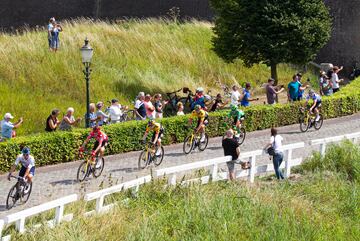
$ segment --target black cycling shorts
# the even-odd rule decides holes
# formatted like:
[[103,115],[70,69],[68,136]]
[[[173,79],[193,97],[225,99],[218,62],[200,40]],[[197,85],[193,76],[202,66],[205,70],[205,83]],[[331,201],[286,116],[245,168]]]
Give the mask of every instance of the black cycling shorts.
[[[98,148],[99,144],[99,142],[97,141],[94,143],[93,150],[96,150]],[[108,143],[108,141],[103,141],[101,147],[106,147],[106,146]]]
[[[164,130],[162,127],[159,132],[158,139],[158,141],[159,139],[160,141],[163,136]],[[154,141],[156,136],[156,132],[154,132],[151,139],[152,143]]]

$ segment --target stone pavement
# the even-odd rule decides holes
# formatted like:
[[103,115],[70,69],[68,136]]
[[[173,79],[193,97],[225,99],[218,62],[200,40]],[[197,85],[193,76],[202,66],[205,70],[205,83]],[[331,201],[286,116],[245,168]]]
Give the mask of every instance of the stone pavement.
[[[96,179],[92,177],[82,183],[76,182],[76,174],[80,161],[37,168],[32,193],[28,203],[16,207],[8,211],[5,208],[6,198],[9,190],[14,183],[6,180],[6,174],[0,176],[0,218],[8,214],[68,195],[75,193],[82,194],[92,192],[119,183],[139,177],[150,174],[150,169],[140,170],[137,169],[138,158],[140,151],[105,157],[105,167],[101,176]],[[277,128],[284,139],[283,144],[289,144],[303,141],[308,145],[309,140],[357,132],[360,132],[360,113],[355,115],[334,119],[326,120],[319,132],[312,129],[305,133],[300,133],[299,124]],[[223,151],[221,147],[221,138],[217,137],[210,140],[208,148],[203,152],[195,151],[188,155],[183,154],[182,148],[182,144],[169,145],[165,147],[165,156],[162,164],[156,168],[161,168],[223,156]],[[248,133],[244,143],[241,147],[242,152],[250,151],[263,148],[265,144],[269,142],[270,134],[270,129]],[[306,146],[306,147],[293,152],[293,158],[301,157],[305,157],[311,153],[314,147]],[[257,160],[257,164],[270,162],[265,155]]]

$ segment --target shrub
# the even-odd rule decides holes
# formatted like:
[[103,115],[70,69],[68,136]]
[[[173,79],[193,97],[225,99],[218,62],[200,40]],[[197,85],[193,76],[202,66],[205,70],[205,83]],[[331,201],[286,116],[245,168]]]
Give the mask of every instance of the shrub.
[[[85,138],[88,130],[80,129],[76,129],[71,132],[61,132],[32,135],[16,138],[8,142],[0,143],[0,171],[7,171],[22,146],[27,145],[32,149],[32,152],[36,159],[37,166],[73,161],[76,157],[77,150]],[[259,130],[276,126],[288,125],[298,123],[299,115],[298,109],[303,104],[302,102],[287,104],[278,104],[273,106],[265,105],[253,106],[245,108],[246,118],[245,125],[247,131]],[[146,122],[130,121],[124,123],[120,123],[103,127],[104,131],[108,134],[110,140],[109,148],[107,148],[107,154],[114,154],[136,150],[141,148],[139,141],[144,133]],[[357,80],[342,89],[342,91],[330,97],[324,97],[322,103],[322,114],[325,119],[337,117],[352,114],[360,110],[360,82]],[[165,129],[165,134],[163,140],[163,145],[182,142],[190,130],[186,129],[188,116],[175,116],[162,119],[161,122]],[[219,136],[226,132],[223,123],[227,115],[227,110],[217,112],[210,113],[209,117],[210,123],[207,128],[207,132],[210,137]]]

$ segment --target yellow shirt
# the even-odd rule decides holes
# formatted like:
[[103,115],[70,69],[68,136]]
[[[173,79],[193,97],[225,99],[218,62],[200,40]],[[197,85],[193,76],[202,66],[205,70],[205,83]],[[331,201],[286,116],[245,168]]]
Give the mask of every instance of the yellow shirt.
[[201,111],[197,112],[195,111],[196,110],[192,111],[191,117],[197,117],[200,121],[204,121],[207,114],[206,113],[204,110],[199,110]]
[[146,131],[146,132],[153,131],[156,133],[160,132],[161,128],[161,124],[159,123],[154,123],[151,127],[148,125],[147,124]]

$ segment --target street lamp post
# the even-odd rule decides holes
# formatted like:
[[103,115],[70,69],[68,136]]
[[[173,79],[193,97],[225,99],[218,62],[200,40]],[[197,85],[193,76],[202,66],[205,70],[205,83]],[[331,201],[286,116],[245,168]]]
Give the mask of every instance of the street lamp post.
[[90,103],[89,86],[90,77],[91,71],[90,67],[93,54],[93,50],[89,44],[89,42],[87,38],[86,38],[84,42],[85,42],[84,46],[80,49],[82,57],[82,63],[84,64],[85,68],[85,70],[83,70],[84,76],[85,74],[86,86],[86,118],[85,125],[87,129],[90,125],[90,112],[89,107]]

